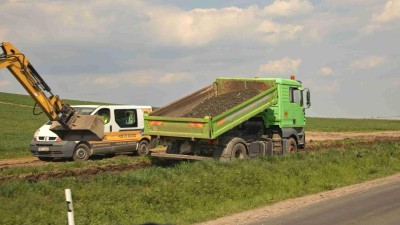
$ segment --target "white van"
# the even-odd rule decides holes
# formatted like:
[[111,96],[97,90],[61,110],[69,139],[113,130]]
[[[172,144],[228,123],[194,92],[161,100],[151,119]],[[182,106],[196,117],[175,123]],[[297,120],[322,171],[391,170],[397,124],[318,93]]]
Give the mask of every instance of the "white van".
[[118,153],[136,153],[140,155],[145,155],[149,153],[150,136],[143,136],[142,132],[144,127],[143,116],[145,112],[152,112],[151,106],[119,105],[103,105],[99,106],[91,105],[78,105],[73,107],[79,114],[86,115],[99,115],[103,117],[105,125],[104,128],[105,135],[102,141],[65,141],[61,139],[54,133],[50,129],[52,121],[46,123],[36,131],[30,145],[30,149],[33,156],[37,156],[40,160],[49,161],[55,158],[71,158],[76,161],[81,161],[86,160],[92,155],[112,155]]

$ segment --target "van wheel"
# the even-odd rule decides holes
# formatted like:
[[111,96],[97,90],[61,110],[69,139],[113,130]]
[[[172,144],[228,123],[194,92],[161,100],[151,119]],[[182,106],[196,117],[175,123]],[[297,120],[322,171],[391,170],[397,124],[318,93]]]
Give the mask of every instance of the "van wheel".
[[287,153],[289,153],[289,154],[297,152],[298,147],[297,144],[296,140],[293,138],[289,138],[287,142]]
[[88,160],[90,155],[90,151],[89,147],[85,144],[79,144],[76,148],[73,155],[73,160],[76,161],[84,161]]
[[142,156],[147,155],[149,155],[150,151],[150,149],[149,142],[145,140],[143,140],[139,143],[137,151],[138,155]]

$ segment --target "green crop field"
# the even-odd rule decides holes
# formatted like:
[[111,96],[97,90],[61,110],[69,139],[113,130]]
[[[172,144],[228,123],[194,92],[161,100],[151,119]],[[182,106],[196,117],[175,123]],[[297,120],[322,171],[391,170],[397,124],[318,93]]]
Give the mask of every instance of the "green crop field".
[[[0,122],[1,126],[0,133],[0,159],[8,158],[25,157],[30,156],[29,143],[32,138],[35,131],[45,123],[48,119],[43,113],[37,116],[33,115],[34,100],[30,96],[26,95],[3,93],[0,92]],[[64,100],[72,105],[85,104],[104,104],[104,103],[70,100]],[[36,112],[41,112],[39,106]]]
[[307,118],[306,131],[333,132],[362,132],[385,131],[400,131],[400,120],[394,120],[372,119],[354,119],[332,118]]

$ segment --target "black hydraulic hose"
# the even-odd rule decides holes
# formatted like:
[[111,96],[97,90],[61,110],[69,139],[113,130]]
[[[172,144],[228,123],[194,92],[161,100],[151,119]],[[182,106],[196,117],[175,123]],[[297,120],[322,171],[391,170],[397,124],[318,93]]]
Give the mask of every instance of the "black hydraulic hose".
[[33,115],[36,115],[34,116],[39,115],[43,113],[43,111],[38,113],[35,113],[36,107],[37,107],[37,103],[35,102],[33,109]]

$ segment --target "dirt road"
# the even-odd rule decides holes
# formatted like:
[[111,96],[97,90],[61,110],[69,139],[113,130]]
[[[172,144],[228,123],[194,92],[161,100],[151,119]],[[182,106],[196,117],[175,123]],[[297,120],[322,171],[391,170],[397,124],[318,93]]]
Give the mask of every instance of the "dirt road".
[[368,140],[373,140],[383,138],[391,139],[392,138],[398,138],[399,141],[400,139],[400,131],[382,131],[378,132],[306,132],[306,142],[311,143],[315,141],[331,141],[335,140],[352,139],[356,139],[361,140],[359,139]]
[[[400,140],[400,131],[384,131],[380,132],[370,132],[366,133],[360,132],[307,132],[306,136],[307,146],[312,148],[313,142],[330,141],[348,139],[368,140],[385,139],[392,139]],[[18,166],[38,166],[43,165],[47,163],[39,160],[35,157],[26,157],[28,158],[8,159],[4,159],[0,160],[0,168]]]

